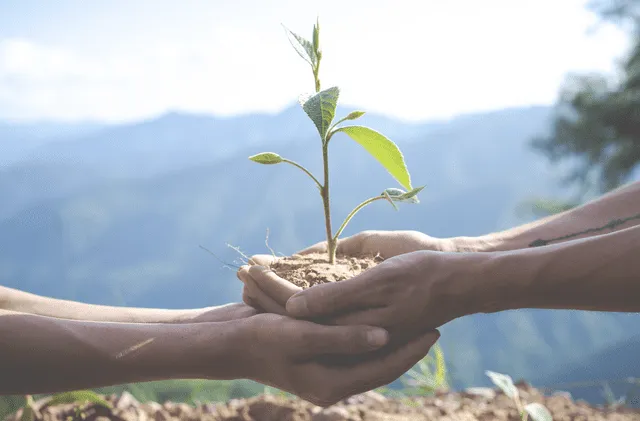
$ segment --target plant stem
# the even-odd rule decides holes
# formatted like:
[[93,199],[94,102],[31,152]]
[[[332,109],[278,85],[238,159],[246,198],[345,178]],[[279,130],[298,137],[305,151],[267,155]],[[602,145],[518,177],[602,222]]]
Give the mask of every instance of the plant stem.
[[321,189],[321,194],[323,202],[325,221],[327,240],[328,259],[330,264],[334,264],[336,255],[337,241],[333,238],[332,233],[329,191],[329,176],[328,153],[328,142],[324,142],[322,147],[324,172],[324,184]]
[[315,183],[318,187],[318,188],[322,190],[322,186],[315,176],[309,171],[301,165],[293,161],[286,159],[282,159],[282,162],[290,164],[298,168],[307,174]]
[[380,195],[382,196],[377,196],[366,200],[360,204],[355,208],[351,212],[346,218],[336,233],[335,237],[333,239],[334,243],[337,244],[337,241],[342,232],[345,228],[349,222],[355,215],[356,213],[367,205],[375,201],[380,200],[387,200],[387,197]]

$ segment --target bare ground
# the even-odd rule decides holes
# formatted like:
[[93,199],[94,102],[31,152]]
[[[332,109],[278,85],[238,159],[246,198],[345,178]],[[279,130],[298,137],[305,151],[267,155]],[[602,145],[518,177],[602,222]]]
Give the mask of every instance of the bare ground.
[[[501,392],[486,388],[473,388],[461,393],[440,392],[434,396],[402,399],[388,398],[373,391],[352,397],[328,408],[322,408],[301,400],[272,395],[264,395],[247,399],[236,399],[223,403],[205,403],[195,407],[182,403],[167,402],[163,404],[154,402],[140,403],[129,394],[105,396],[106,400],[113,405],[113,409],[90,404],[81,405],[73,404],[47,406],[48,397],[36,402],[35,420],[94,421],[164,421],[187,420],[228,421],[376,421],[425,420],[458,421],[521,420],[512,401]],[[640,409],[616,408],[597,408],[586,403],[573,401],[568,394],[559,393],[551,396],[545,396],[539,391],[524,383],[517,384],[524,403],[540,402],[548,408],[556,421],[581,421],[612,420],[621,421],[640,420]],[[20,421],[22,414],[22,409],[8,417],[6,421]]]

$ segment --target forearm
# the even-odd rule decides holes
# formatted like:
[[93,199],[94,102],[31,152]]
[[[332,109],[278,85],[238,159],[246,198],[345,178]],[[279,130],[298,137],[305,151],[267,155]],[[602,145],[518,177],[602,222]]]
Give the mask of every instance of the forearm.
[[493,253],[489,253],[486,273],[481,276],[483,285],[478,289],[478,294],[483,294],[483,300],[490,312],[520,308],[565,309],[617,312],[640,312],[640,229],[640,225],[612,233],[539,248]]
[[232,330],[227,323],[208,323],[179,325],[165,324],[138,324],[93,322],[59,319],[4,310],[0,310],[0,394],[32,394],[49,393],[130,383],[180,378],[232,378],[234,365],[232,359],[237,354],[232,348]]
[[636,182],[612,191],[597,199],[575,208],[543,219],[508,230],[479,237],[458,237],[453,239],[460,251],[481,251],[485,252],[515,250],[541,245],[556,244],[618,231],[635,226],[640,225],[640,182]]
[[[107,322],[140,323],[193,323],[201,320],[214,321],[216,313],[223,313],[222,309],[227,307],[180,310],[121,307],[88,304],[73,301],[49,298],[6,287],[0,286],[0,309],[65,319]],[[219,314],[221,321],[225,318]]]

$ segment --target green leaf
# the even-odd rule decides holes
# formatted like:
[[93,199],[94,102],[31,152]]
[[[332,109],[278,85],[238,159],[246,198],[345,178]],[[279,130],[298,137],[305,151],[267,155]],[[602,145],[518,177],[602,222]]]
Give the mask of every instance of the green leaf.
[[21,421],[34,421],[35,417],[35,413],[34,409],[35,403],[33,399],[32,395],[26,395],[26,402],[22,412]]
[[362,146],[377,160],[381,163],[386,170],[407,190],[412,190],[410,175],[407,168],[402,154],[396,144],[378,132],[369,128],[362,126],[345,126],[335,130],[335,132],[341,131],[345,133]]
[[518,396],[518,390],[515,386],[511,377],[507,375],[494,372],[490,371],[485,371],[485,373],[497,387],[498,387],[509,397],[513,399]]
[[345,120],[354,120],[361,117],[362,116],[366,113],[365,111],[361,111],[357,110],[359,111],[354,111],[348,114],[344,119]]
[[393,207],[397,212],[399,210],[394,201],[389,194],[387,190],[389,190],[390,189],[386,189],[382,194],[385,198]]
[[389,188],[384,191],[393,201],[402,202],[413,203],[415,204],[420,203],[417,197],[417,194],[424,189],[424,186],[416,188],[406,193],[404,190],[396,188]]
[[300,36],[291,31],[283,25],[284,27],[290,42],[298,54],[314,68],[317,63],[317,57],[315,53],[315,50],[311,42]]
[[546,407],[539,403],[531,403],[524,407],[525,411],[529,414],[534,421],[553,421],[553,417],[549,411]]
[[283,161],[282,157],[275,153],[271,152],[262,152],[264,153],[257,154],[253,156],[249,157],[250,160],[261,164],[269,165],[281,163]]
[[76,391],[60,393],[53,396],[51,400],[48,403],[48,405],[55,406],[53,405],[76,403],[92,403],[97,404],[103,406],[107,408],[112,408],[111,404],[92,391],[86,390]]
[[324,143],[328,130],[334,118],[339,96],[339,87],[332,87],[321,91],[313,95],[304,95],[300,97],[300,103],[303,109],[314,123]]
[[317,22],[314,26],[313,33],[313,39],[312,37],[313,43],[312,47],[313,45],[314,52],[318,51],[319,45],[319,18],[317,18]]

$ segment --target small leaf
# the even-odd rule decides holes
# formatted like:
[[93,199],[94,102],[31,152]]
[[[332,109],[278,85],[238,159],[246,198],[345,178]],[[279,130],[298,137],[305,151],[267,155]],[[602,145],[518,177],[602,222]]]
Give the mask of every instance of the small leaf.
[[381,163],[386,170],[407,190],[412,190],[410,175],[406,166],[403,155],[395,143],[376,131],[363,126],[346,126],[335,130],[335,132],[341,131],[345,133],[362,146],[377,160]]
[[298,54],[314,68],[317,63],[317,57],[314,50],[312,43],[300,36],[291,31],[283,25],[284,27],[290,42]]
[[313,35],[312,39],[313,43],[313,48],[314,52],[318,51],[319,45],[319,18],[317,19],[317,23],[318,24],[314,25],[313,31]]
[[367,112],[363,111],[353,111],[347,115],[344,120],[354,120],[361,117],[362,116]]
[[417,197],[417,194],[425,188],[425,186],[421,186],[413,189],[410,191],[404,194],[399,197],[400,200],[403,201],[411,203],[419,203],[419,201]]
[[539,403],[531,403],[524,407],[525,411],[529,414],[534,421],[553,421],[553,417],[549,411],[546,407]]
[[97,404],[103,406],[107,408],[111,408],[111,404],[92,391],[86,390],[76,391],[60,393],[53,396],[51,400],[48,403],[48,405],[53,406],[61,404],[80,403],[88,403],[86,402]]
[[328,130],[334,118],[339,96],[339,87],[332,87],[321,91],[313,95],[302,95],[299,100],[303,109],[314,123],[324,143]]
[[262,164],[269,165],[281,163],[283,161],[282,157],[275,153],[269,152],[264,152],[250,157],[248,158],[254,162]]
[[404,190],[396,188],[389,188],[384,191],[393,201],[402,202],[412,203],[416,204],[420,202],[418,201],[417,195],[420,191],[424,189],[424,186],[416,188],[406,193]]
[[515,386],[511,377],[507,375],[490,371],[485,371],[485,373],[497,387],[498,387],[509,397],[513,399],[518,396],[518,390]]
[[386,190],[382,193],[382,194],[386,199],[393,207],[397,212],[399,210],[394,201]]
[[26,401],[25,406],[24,406],[22,411],[22,415],[20,419],[22,421],[34,421],[35,417],[35,411],[34,409],[35,403],[33,398],[32,395],[26,395]]

